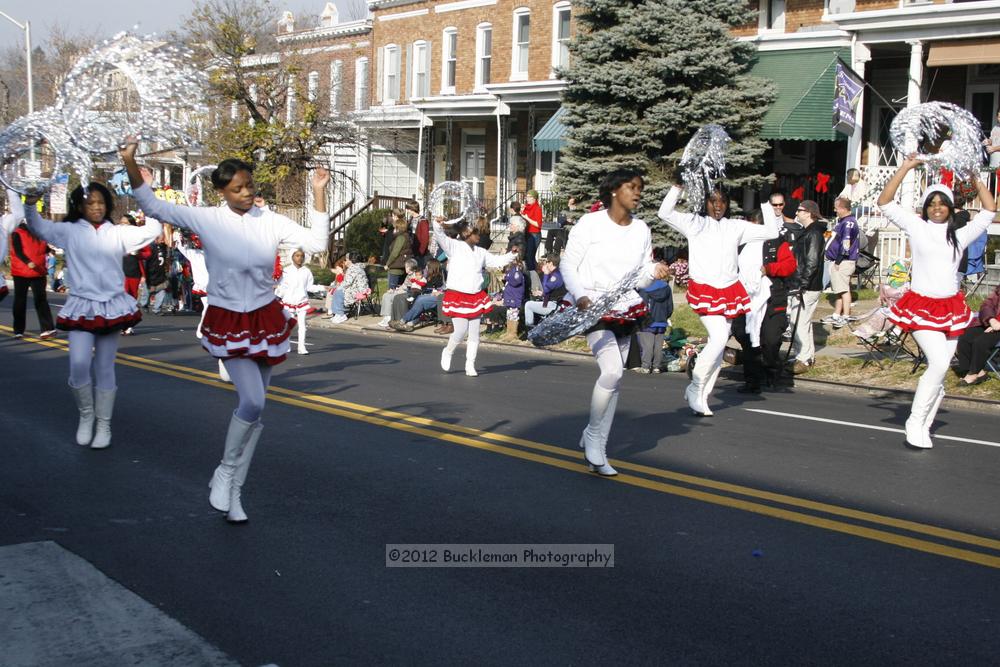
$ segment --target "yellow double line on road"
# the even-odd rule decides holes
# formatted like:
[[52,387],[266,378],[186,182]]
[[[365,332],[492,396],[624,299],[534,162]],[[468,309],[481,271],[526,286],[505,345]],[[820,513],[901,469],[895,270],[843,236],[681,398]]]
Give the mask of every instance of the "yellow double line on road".
[[[619,483],[872,540],[896,546],[1000,569],[1000,540],[935,526],[676,472],[626,461],[611,460],[621,474],[604,481]],[[275,386],[270,386],[268,399],[289,405],[550,466],[588,475],[579,451],[417,416]],[[215,373],[119,352],[117,364],[232,391],[232,385],[220,381]],[[30,337],[24,340],[50,348],[65,350],[68,343],[58,339],[43,340]],[[11,333],[10,327],[0,326],[0,331]],[[957,545],[967,545],[979,549],[975,550]]]

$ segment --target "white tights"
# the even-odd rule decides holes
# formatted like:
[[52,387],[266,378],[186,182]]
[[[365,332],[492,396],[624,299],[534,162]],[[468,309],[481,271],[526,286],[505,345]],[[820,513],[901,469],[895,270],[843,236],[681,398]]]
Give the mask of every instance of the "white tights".
[[592,393],[590,412],[588,427],[596,432],[600,427],[609,409],[613,411],[606,422],[610,431],[610,424],[616,404],[615,400],[624,371],[624,366],[628,356],[630,344],[630,337],[617,338],[613,332],[608,330],[599,330],[587,334],[586,339],[598,364],[600,374]]
[[466,362],[469,364],[475,361],[480,340],[480,326],[481,318],[470,319],[455,317],[451,319],[454,329],[448,340],[446,348],[452,354],[457,347],[467,335]]
[[268,364],[244,357],[238,357],[223,360],[223,364],[238,393],[239,403],[235,415],[244,421],[252,423],[258,421],[264,408],[267,390],[273,368]]
[[96,334],[72,329],[68,334],[70,366],[69,384],[73,387],[81,387],[91,384],[91,369],[96,379],[94,383],[98,389],[111,390],[116,389],[115,359],[120,337],[117,331],[106,334]]
[[301,350],[305,349],[306,344],[305,342],[307,325],[306,324],[306,315],[308,311],[308,305],[297,309],[296,308],[295,315],[297,321],[298,343],[298,348]]
[[200,340],[203,336],[201,330],[202,323],[203,323],[207,312],[208,306],[208,301],[207,296],[202,296],[198,298],[200,298],[202,305],[202,309],[200,319],[198,324],[196,328],[196,337]]

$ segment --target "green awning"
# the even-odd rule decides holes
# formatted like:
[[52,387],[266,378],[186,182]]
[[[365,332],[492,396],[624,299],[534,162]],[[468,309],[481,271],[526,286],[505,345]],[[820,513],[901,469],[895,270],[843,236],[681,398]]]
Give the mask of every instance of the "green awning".
[[560,107],[555,113],[543,126],[536,134],[533,140],[533,144],[535,152],[540,152],[549,151],[554,152],[559,151],[564,147],[565,143],[564,136],[567,128],[562,124],[561,119],[565,112],[565,107]]
[[774,140],[846,140],[845,136],[833,129],[832,124],[835,78],[835,67],[838,57],[850,64],[850,49],[820,48],[786,51],[760,52],[749,74],[774,81],[777,88],[777,98],[765,115],[761,134],[762,138]]

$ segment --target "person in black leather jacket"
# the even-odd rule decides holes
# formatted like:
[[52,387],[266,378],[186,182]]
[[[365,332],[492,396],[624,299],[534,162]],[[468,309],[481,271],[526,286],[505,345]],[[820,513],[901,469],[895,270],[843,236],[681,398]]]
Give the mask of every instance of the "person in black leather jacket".
[[794,277],[790,282],[788,318],[791,322],[796,323],[792,351],[794,358],[793,373],[798,374],[805,372],[814,363],[815,349],[813,338],[812,319],[823,289],[823,268],[826,224],[821,218],[818,205],[813,200],[803,200],[796,211],[796,222],[804,228],[803,232],[797,235],[793,249],[798,266]]

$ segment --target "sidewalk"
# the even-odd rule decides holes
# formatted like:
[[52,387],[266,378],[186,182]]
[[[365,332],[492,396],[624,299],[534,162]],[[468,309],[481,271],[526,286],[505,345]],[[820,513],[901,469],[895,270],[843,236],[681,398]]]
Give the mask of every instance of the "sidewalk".
[[[818,323],[820,319],[832,313],[832,307],[823,298],[815,314],[814,328],[817,350],[817,366],[807,374],[785,377],[779,389],[795,387],[830,393],[860,393],[907,402],[911,400],[921,369],[910,375],[911,364],[901,359],[883,372],[872,366],[861,371],[859,362],[866,356],[865,348],[857,344],[848,326],[838,330]],[[406,333],[376,327],[379,316],[366,315],[335,325],[322,315],[309,318],[309,326],[335,330],[345,329],[370,335],[399,336],[443,345],[447,336],[433,333],[436,324],[422,326]],[[946,402],[953,407],[980,410],[1000,405],[1000,381],[992,380],[976,387],[964,388],[954,386],[955,379],[950,372],[946,382]],[[540,354],[565,354],[583,357],[591,357],[582,339],[568,341],[563,348],[538,348],[526,341],[509,342],[496,336],[483,334],[480,345],[492,349]],[[723,375],[732,380],[742,380],[742,369],[738,366],[723,366]],[[854,313],[866,313],[876,307],[878,303],[862,301],[855,304]],[[322,302],[314,300],[311,305],[322,309]],[[730,346],[738,347],[731,339]]]

